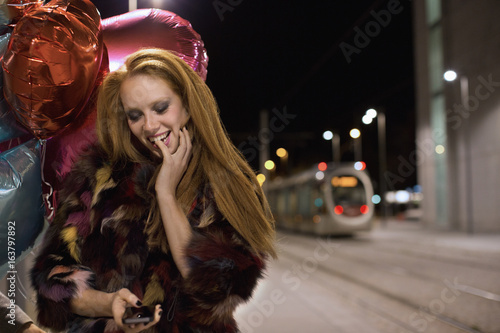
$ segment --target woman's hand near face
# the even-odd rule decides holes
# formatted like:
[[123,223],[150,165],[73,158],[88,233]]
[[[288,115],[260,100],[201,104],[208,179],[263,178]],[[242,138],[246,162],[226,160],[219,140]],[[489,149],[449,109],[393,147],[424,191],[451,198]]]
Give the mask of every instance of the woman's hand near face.
[[192,149],[191,140],[187,129],[183,128],[179,133],[179,145],[174,154],[170,154],[167,148],[164,144],[160,143],[161,150],[163,155],[163,161],[155,186],[160,213],[170,249],[174,260],[182,276],[187,277],[189,270],[184,253],[185,248],[190,240],[192,233],[191,227],[187,218],[181,208],[175,195],[176,189],[188,165]]
[[183,175],[187,168],[191,155],[192,147],[190,135],[186,127],[185,127],[179,131],[179,145],[175,153],[171,154],[170,153],[167,146],[161,142],[157,143],[162,153],[163,159],[161,168],[156,181],[155,188],[158,195],[170,195],[175,196],[176,189]]

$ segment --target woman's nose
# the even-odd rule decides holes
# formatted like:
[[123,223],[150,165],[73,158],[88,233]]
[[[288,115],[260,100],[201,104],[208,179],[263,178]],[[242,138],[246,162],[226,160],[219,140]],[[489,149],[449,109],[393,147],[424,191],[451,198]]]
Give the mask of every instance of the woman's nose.
[[159,127],[159,123],[154,116],[155,115],[145,115],[144,131],[145,131],[148,133],[154,134],[158,129]]

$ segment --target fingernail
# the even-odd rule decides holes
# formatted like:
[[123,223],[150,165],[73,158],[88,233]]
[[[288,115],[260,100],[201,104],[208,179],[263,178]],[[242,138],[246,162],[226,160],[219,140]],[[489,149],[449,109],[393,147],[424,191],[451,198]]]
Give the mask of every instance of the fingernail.
[[142,306],[143,305],[141,301],[139,299],[136,303],[137,306]]

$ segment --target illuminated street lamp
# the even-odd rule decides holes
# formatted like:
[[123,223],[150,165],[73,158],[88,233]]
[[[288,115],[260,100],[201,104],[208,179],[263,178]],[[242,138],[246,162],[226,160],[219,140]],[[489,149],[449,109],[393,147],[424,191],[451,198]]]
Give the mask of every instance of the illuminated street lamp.
[[341,158],[340,151],[340,139],[339,135],[329,130],[328,130],[323,133],[323,138],[328,141],[329,140],[333,141],[332,142],[332,156],[333,160],[336,164],[340,163]]
[[276,155],[281,158],[284,159],[288,157],[288,153],[286,149],[282,148],[278,148],[276,152]]
[[372,108],[367,110],[363,119],[363,123],[370,124],[375,118],[377,119],[378,139],[379,167],[379,184],[380,198],[382,198],[381,205],[381,218],[384,223],[387,216],[387,203],[385,199],[385,194],[387,190],[386,186],[386,182],[384,176],[387,168],[386,157],[386,122],[385,113],[376,110]]
[[[467,232],[471,234],[473,233],[473,210],[472,187],[472,168],[471,164],[472,160],[471,133],[470,135],[470,121],[466,121],[464,128],[464,137],[465,155],[466,190],[465,190],[467,213]],[[452,70],[448,70],[443,74],[443,78],[448,82],[452,82],[459,78],[460,80],[460,98],[462,106],[468,112],[469,106],[468,100],[469,96],[469,81],[467,76],[456,72]],[[436,151],[437,153],[441,150],[444,154],[444,147]]]
[[361,161],[362,159],[362,150],[361,133],[359,129],[355,128],[353,128],[349,133],[352,139],[353,137],[354,141],[354,155],[355,155],[354,159],[357,161]]
[[280,158],[280,168],[281,172],[286,174],[287,173],[288,165],[288,153],[286,149],[282,148],[278,148],[276,151],[276,155]]
[[264,166],[267,170],[271,171],[275,169],[275,163],[271,160],[267,160],[264,165]]
[[256,176],[256,177],[261,187],[263,185],[266,180],[266,178],[264,174],[261,173]]
[[455,80],[457,77],[458,76],[456,72],[452,70],[449,70],[445,72],[444,75],[443,74],[445,80],[450,82]]

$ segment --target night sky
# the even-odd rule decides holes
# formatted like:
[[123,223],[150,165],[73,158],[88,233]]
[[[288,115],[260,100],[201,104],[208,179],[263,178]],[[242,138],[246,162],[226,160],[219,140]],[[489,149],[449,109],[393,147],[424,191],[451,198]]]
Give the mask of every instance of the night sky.
[[[254,168],[259,168],[252,139],[259,134],[259,112],[263,109],[269,110],[272,117],[279,112],[271,144],[271,153],[281,146],[289,150],[290,171],[294,172],[332,158],[331,143],[322,139],[322,133],[328,129],[338,131],[341,137],[342,161],[352,161],[354,157],[348,131],[355,126],[362,131],[363,158],[373,179],[378,180],[377,137],[376,124],[364,125],[360,121],[367,108],[384,109],[387,119],[387,142],[388,168],[394,175],[415,148],[415,114],[411,1],[405,0],[378,1],[358,0],[354,1],[238,0],[175,0],[153,1],[139,0],[138,8],[161,8],[174,12],[190,22],[203,39],[209,58],[207,83],[212,90],[219,104],[222,119],[233,141],[243,152]],[[93,0],[104,19],[128,11],[128,0]],[[397,190],[416,184],[416,172],[394,185]]]

